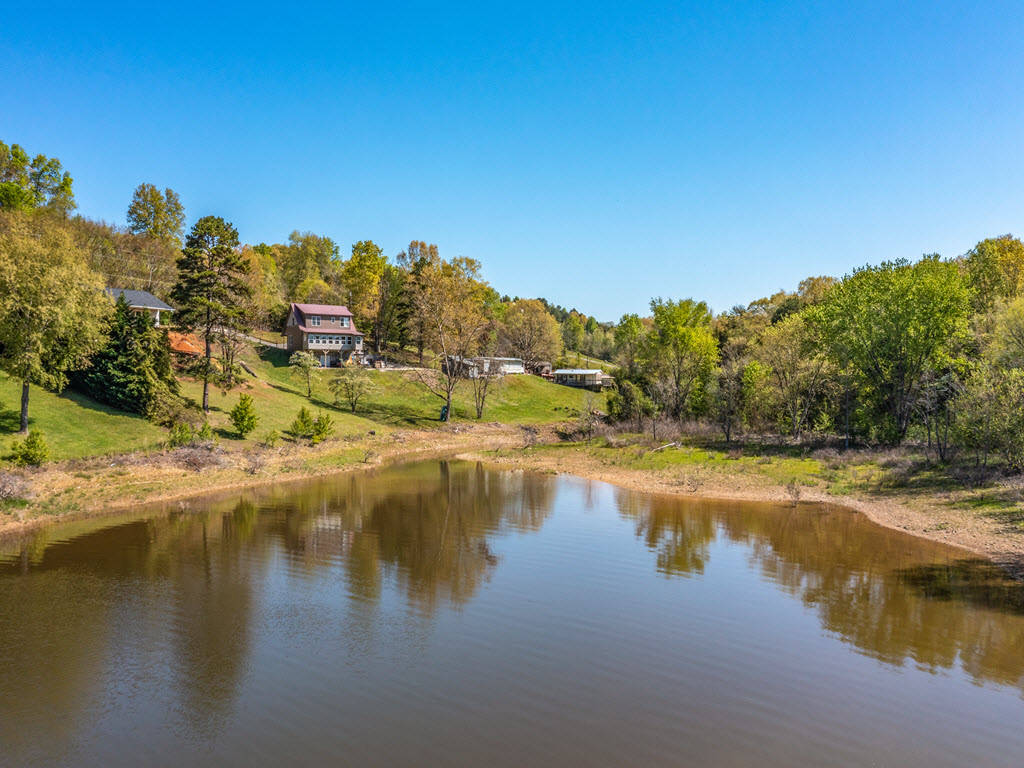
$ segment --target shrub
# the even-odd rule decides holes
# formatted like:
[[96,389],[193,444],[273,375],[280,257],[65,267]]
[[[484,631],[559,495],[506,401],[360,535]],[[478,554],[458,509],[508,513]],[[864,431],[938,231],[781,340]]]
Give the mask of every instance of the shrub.
[[304,406],[300,409],[289,430],[293,436],[297,438],[304,437],[312,437],[314,426],[314,420],[309,409]]
[[176,422],[171,426],[167,442],[169,447],[174,448],[189,445],[193,442],[195,434],[192,425],[186,422]]
[[313,422],[312,426],[311,441],[313,445],[322,442],[332,435],[334,431],[334,426],[332,417],[328,414],[320,413]]
[[213,444],[215,440],[214,434],[208,422],[204,422],[203,426],[198,431],[190,424],[186,422],[177,422],[171,428],[167,443],[170,448],[175,448],[205,444],[209,446]]
[[14,443],[10,453],[7,458],[18,466],[39,466],[49,458],[49,449],[41,432],[37,430],[31,430],[24,440]]
[[232,424],[239,435],[243,438],[257,427],[258,417],[256,413],[252,396],[243,393],[239,395],[239,400],[236,406],[230,411],[229,416]]
[[274,448],[280,440],[280,434],[275,430],[270,430],[263,435],[261,442],[266,448]]
[[195,434],[194,443],[199,443],[212,444],[215,440],[215,436],[209,422],[204,422],[202,426]]

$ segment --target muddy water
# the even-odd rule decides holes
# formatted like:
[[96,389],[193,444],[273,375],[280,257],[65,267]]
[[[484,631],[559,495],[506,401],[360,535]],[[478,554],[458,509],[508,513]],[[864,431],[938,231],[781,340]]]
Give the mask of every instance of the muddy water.
[[22,542],[0,544],[0,765],[796,765],[1022,765],[1024,753],[1024,589],[962,552],[879,528],[857,514],[822,508],[703,502],[637,494],[572,478],[493,471],[468,463],[429,462],[153,510],[128,518],[56,526]]

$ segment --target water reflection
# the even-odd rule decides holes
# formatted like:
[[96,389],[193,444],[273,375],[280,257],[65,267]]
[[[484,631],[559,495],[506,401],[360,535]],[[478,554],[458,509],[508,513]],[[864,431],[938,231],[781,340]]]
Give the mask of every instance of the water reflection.
[[657,555],[657,570],[670,575],[703,574],[710,566],[710,546],[719,538],[748,547],[751,563],[760,573],[816,610],[823,627],[872,657],[896,666],[909,661],[933,670],[952,668],[958,663],[979,682],[992,681],[1024,688],[1024,584],[1008,579],[999,568],[941,544],[884,529],[861,515],[806,505],[796,508],[764,504],[688,502],[673,497],[644,495],[618,490],[615,497],[620,514],[634,522],[638,534]]
[[[1024,690],[1024,588],[985,563],[964,558],[962,552],[880,528],[858,515],[816,507],[713,503],[641,494],[551,476],[493,471],[475,463],[433,462],[240,493],[115,521],[85,521],[46,530],[0,553],[0,743],[23,762],[74,763],[89,739],[128,738],[120,729],[129,720],[141,743],[160,756],[185,741],[217,742],[258,702],[267,722],[306,709],[308,699],[329,704],[305,722],[314,731],[332,708],[385,723],[407,700],[454,711],[450,722],[463,722],[465,704],[497,668],[511,671],[486,699],[518,713],[538,703],[533,695],[583,652],[599,655],[553,686],[537,717],[575,710],[578,675],[611,675],[628,667],[623,655],[648,636],[660,654],[687,614],[664,615],[644,599],[663,587],[662,599],[706,587],[790,595],[814,613],[811,622],[865,655],[889,665],[964,671],[977,683],[996,682]],[[629,666],[632,679],[660,669],[648,686],[692,679],[700,669],[722,669],[716,648],[741,647],[729,605],[715,603],[689,659]],[[446,616],[472,616],[474,604],[487,609],[468,642],[469,620],[443,634],[452,659],[428,651]],[[541,645],[549,652],[530,657],[538,672],[511,663]],[[623,689],[630,680],[607,677],[604,696]],[[509,575],[502,593],[484,587],[498,574]],[[780,692],[792,683],[792,670],[778,673]],[[440,701],[429,698],[448,684],[456,694]],[[245,748],[247,733],[235,733],[235,749]],[[346,663],[366,680],[345,676]],[[540,727],[517,716],[507,722]],[[447,674],[431,678],[435,664]]]

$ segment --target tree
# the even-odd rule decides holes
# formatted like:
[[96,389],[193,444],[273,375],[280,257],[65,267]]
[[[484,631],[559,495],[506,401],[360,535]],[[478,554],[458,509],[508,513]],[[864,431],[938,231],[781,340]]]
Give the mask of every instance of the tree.
[[439,267],[441,261],[436,244],[427,245],[424,241],[412,241],[406,251],[399,253],[396,260],[406,273],[405,288],[403,295],[403,301],[399,309],[399,315],[403,323],[403,342],[410,340],[414,342],[417,348],[419,365],[423,366],[423,354],[426,347],[429,327],[429,319],[421,315],[417,309],[423,304],[423,293],[428,289],[426,273],[428,269],[435,270]]
[[706,304],[689,299],[676,301],[659,299],[652,300],[653,327],[644,352],[646,365],[663,400],[664,404],[673,417],[680,419],[691,406],[691,395],[706,383],[718,358],[717,343],[709,327],[711,316]]
[[621,317],[614,331],[615,350],[619,364],[625,368],[628,376],[636,375],[638,359],[642,349],[646,335],[646,329],[643,322],[637,314],[626,314]]
[[859,381],[863,395],[874,409],[880,440],[898,445],[906,435],[925,371],[947,362],[957,340],[966,334],[970,295],[956,264],[942,261],[936,257],[927,257],[913,265],[903,260],[865,267],[846,277],[831,289],[822,303],[808,310],[808,318],[830,357],[840,369],[850,368]]
[[1024,401],[1024,369],[1003,369],[988,363],[981,365],[967,385],[959,407],[957,430],[960,443],[965,447],[974,451],[978,463],[987,464],[991,453],[1001,453],[1009,468],[1015,471],[1024,470],[1024,409],[1021,405]]
[[511,355],[522,359],[526,368],[530,370],[543,361],[554,361],[561,355],[562,341],[557,322],[538,299],[517,299],[506,307],[499,329],[501,347]]
[[766,329],[757,348],[757,356],[769,370],[769,375],[779,401],[785,410],[792,435],[798,439],[806,426],[809,414],[826,380],[826,357],[817,347],[812,333],[812,329],[801,314],[793,314]]
[[334,432],[334,424],[333,419],[329,414],[323,413],[319,413],[312,423],[311,436],[311,444],[316,445],[330,437]]
[[296,416],[291,425],[289,430],[294,437],[308,437],[312,435],[314,427],[314,420],[310,411],[304,406],[302,406]]
[[129,232],[139,235],[146,235],[156,240],[181,248],[185,217],[183,206],[178,195],[171,188],[166,188],[162,194],[153,184],[142,183],[135,190],[127,214]]
[[289,361],[289,365],[292,370],[292,374],[304,381],[307,389],[307,397],[311,399],[313,383],[318,379],[320,365],[318,359],[312,352],[306,351],[297,351],[290,356]]
[[1004,366],[1016,368],[1024,368],[1024,296],[1015,299],[1003,308],[996,318],[993,351],[996,357]]
[[419,374],[419,380],[427,389],[445,402],[444,420],[450,419],[453,393],[458,383],[468,372],[464,361],[475,353],[491,320],[487,300],[493,298],[493,291],[479,279],[480,262],[459,256],[448,261],[432,262],[424,266],[421,276],[421,286],[415,293],[414,315],[423,321],[423,338],[436,354],[441,371],[424,371]]
[[67,226],[38,215],[8,215],[0,225],[0,369],[22,382],[20,432],[28,432],[29,385],[33,383],[58,392],[66,386],[69,372],[84,367],[104,342],[105,321],[111,310],[111,302],[105,294],[102,278],[87,267],[83,253],[75,244]]
[[39,154],[30,160],[28,153],[18,144],[7,145],[0,140],[0,209],[27,211],[37,208],[46,208],[57,212],[66,217],[76,206],[72,190],[72,178],[62,167],[59,160]]
[[340,288],[340,268],[338,247],[330,238],[307,232],[292,231],[288,245],[281,247],[278,264],[285,287],[288,300],[329,302],[334,300]]
[[159,419],[164,408],[177,398],[178,387],[171,363],[171,351],[166,331],[155,327],[150,317],[144,313],[132,312],[121,295],[116,302],[114,311],[106,325],[106,344],[91,357],[88,367],[72,375],[73,385],[94,399],[126,411],[143,414],[152,419]]
[[381,248],[371,241],[359,241],[352,246],[351,256],[341,267],[341,275],[348,309],[354,314],[357,322],[362,326],[373,322],[378,313],[378,303],[381,297],[380,284],[388,261]]
[[567,350],[579,352],[581,349],[584,337],[585,331],[584,327],[578,315],[572,314],[561,324],[561,331],[564,345]]
[[712,414],[722,430],[726,443],[730,443],[734,431],[742,425],[744,409],[744,375],[748,362],[741,343],[734,339],[722,346],[719,365],[712,380],[713,393],[712,402]]
[[620,421],[633,420],[637,432],[643,432],[643,419],[654,414],[654,404],[638,385],[627,379],[617,382],[617,390],[608,397],[609,416]]
[[398,267],[386,263],[380,280],[378,284],[378,296],[375,302],[375,313],[373,317],[373,335],[374,351],[378,356],[382,354],[395,329],[400,323],[406,280],[405,272]]
[[198,220],[189,234],[177,264],[179,272],[178,280],[171,292],[172,300],[178,304],[174,317],[176,324],[185,331],[199,333],[205,344],[204,362],[201,367],[203,382],[202,408],[209,413],[209,383],[212,373],[212,348],[223,328],[240,330],[245,328],[247,301],[251,295],[251,289],[247,281],[249,265],[238,251],[239,242],[237,230],[218,216],[207,216]]
[[359,402],[373,390],[373,384],[370,372],[350,359],[339,371],[337,376],[331,379],[328,386],[335,398],[335,402],[343,402],[348,405],[352,413],[356,412]]
[[238,403],[233,407],[229,413],[230,420],[239,436],[243,438],[255,429],[259,420],[255,410],[254,403],[252,396],[244,393],[240,394]]
[[972,301],[975,312],[984,312],[990,310],[999,299],[1012,299],[1024,292],[1024,243],[1009,234],[987,239],[978,243],[962,260],[973,294]]

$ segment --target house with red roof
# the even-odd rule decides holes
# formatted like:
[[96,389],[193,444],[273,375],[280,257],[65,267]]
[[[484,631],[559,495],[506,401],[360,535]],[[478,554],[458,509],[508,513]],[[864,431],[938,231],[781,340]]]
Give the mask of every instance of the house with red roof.
[[316,304],[291,303],[286,329],[287,347],[288,352],[309,351],[316,355],[323,367],[341,365],[352,357],[361,358],[363,353],[363,333],[356,329],[352,313],[345,306]]

